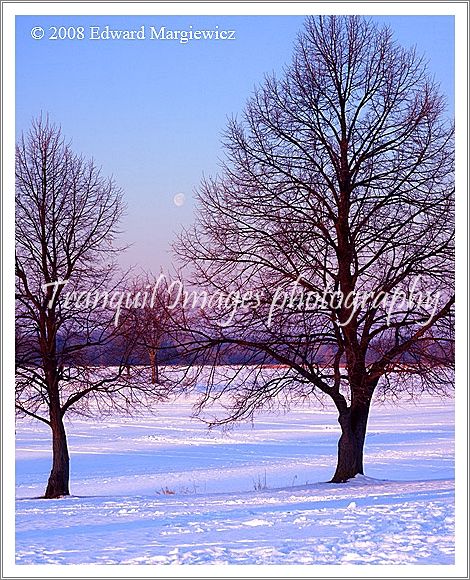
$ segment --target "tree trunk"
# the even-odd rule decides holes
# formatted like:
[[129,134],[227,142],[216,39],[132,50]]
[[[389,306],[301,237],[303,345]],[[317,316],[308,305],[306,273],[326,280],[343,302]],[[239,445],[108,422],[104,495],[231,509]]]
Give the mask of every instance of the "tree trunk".
[[52,443],[53,455],[53,463],[44,498],[55,498],[63,496],[70,495],[69,490],[70,461],[68,452],[67,439],[62,417],[57,412],[51,413],[51,424],[53,444]]
[[159,374],[158,351],[156,351],[155,356],[154,366],[155,370],[155,382],[157,383],[161,382],[159,380]]
[[157,355],[157,350],[155,349],[149,349],[149,357],[151,368],[151,384],[155,384],[159,382],[158,366]]
[[331,481],[333,483],[340,483],[345,482],[359,474],[364,474],[363,461],[363,454],[367,425],[370,403],[363,403],[361,404],[354,404],[341,413],[338,420],[341,426],[342,433],[338,443],[338,458],[336,471]]

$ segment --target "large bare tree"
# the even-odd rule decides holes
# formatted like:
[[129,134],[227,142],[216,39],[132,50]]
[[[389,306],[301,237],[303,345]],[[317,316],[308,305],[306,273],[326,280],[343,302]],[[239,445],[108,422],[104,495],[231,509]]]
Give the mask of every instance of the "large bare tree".
[[122,211],[122,194],[113,181],[102,176],[95,163],[75,154],[64,140],[60,129],[46,118],[40,117],[33,122],[28,134],[20,139],[16,151],[16,405],[19,415],[34,417],[50,426],[52,434],[52,468],[44,497],[51,498],[69,494],[69,456],[64,417],[71,408],[83,413],[101,413],[117,406],[128,410],[140,395],[145,395],[145,385],[139,384],[139,393],[126,382],[123,371],[133,346],[119,336],[121,325],[116,323],[123,294],[113,261],[116,249],[113,245]]
[[196,226],[182,236],[176,250],[193,272],[192,282],[210,294],[232,294],[227,301],[207,310],[186,341],[187,355],[214,365],[224,361],[231,346],[245,351],[246,368],[206,373],[207,388],[200,408],[204,409],[217,397],[226,405],[226,414],[210,419],[215,424],[251,417],[261,406],[289,403],[300,398],[331,400],[336,407],[341,430],[336,471],[331,481],[342,482],[364,472],[363,454],[369,410],[374,395],[393,399],[427,390],[444,394],[453,387],[453,239],[454,233],[453,124],[446,116],[444,99],[416,50],[402,48],[395,42],[391,30],[363,17],[308,17],[295,46],[293,61],[280,78],[270,74],[249,100],[241,117],[230,120],[224,139],[225,158],[219,175],[201,183]]

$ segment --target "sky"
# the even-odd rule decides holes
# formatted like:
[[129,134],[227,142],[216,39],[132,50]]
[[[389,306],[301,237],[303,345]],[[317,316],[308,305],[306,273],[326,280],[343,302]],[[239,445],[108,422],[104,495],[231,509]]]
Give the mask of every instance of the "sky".
[[[278,72],[290,61],[294,42],[304,20],[303,16],[124,16],[16,16],[16,135],[28,130],[32,119],[42,112],[58,124],[76,152],[93,158],[105,175],[111,175],[123,190],[127,208],[122,223],[122,242],[131,246],[119,259],[124,267],[132,265],[155,272],[172,265],[171,243],[182,227],[190,226],[194,218],[194,193],[203,175],[215,175],[222,155],[221,136],[230,116],[240,114],[249,96],[267,73]],[[390,25],[398,42],[406,47],[414,45],[429,61],[429,70],[434,75],[449,103],[449,114],[453,115],[454,87],[454,19],[450,16],[381,16],[374,19]],[[150,40],[150,26],[157,31],[164,25],[167,29],[214,29],[235,31],[235,40],[178,42],[173,40]],[[92,26],[96,34],[106,32],[107,26],[112,30],[145,30],[146,40],[89,39]],[[50,39],[50,35],[74,34],[80,26],[84,27],[84,39]],[[33,39],[31,30],[41,26],[45,33],[42,39]]]

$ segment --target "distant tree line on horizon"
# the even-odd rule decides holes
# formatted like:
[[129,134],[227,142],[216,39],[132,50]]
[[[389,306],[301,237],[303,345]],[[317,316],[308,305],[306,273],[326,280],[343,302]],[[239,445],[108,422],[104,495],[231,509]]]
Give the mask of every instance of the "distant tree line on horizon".
[[[247,348],[237,344],[225,345],[211,349],[207,348],[202,352],[188,352],[184,346],[179,345],[177,340],[165,337],[165,329],[162,329],[162,338],[159,344],[155,348],[157,361],[159,366],[214,365],[245,365],[250,364],[279,365],[279,361],[275,357],[262,355],[255,349],[247,352]],[[136,366],[151,367],[148,351],[138,348],[128,351],[125,345],[125,339],[116,336],[109,344],[97,344],[89,346],[81,357],[75,364],[99,367],[120,366]],[[430,342],[427,352],[416,355],[408,352],[403,353],[398,362],[404,365],[411,365],[423,358],[429,359],[428,363],[437,366],[445,366],[454,360],[454,344],[450,343],[443,346]],[[41,366],[41,357],[37,343],[30,342],[26,349],[26,342],[19,339],[16,351],[17,364],[29,364],[37,367]],[[321,365],[330,365],[334,359],[336,352],[334,345],[323,345],[315,354],[314,362]],[[377,344],[377,351],[368,353],[367,363],[371,363],[378,359],[381,351],[388,345]],[[59,334],[57,340],[57,348],[59,353],[63,344],[63,340]],[[346,365],[346,359],[343,355],[341,362]],[[77,338],[77,343],[82,345],[82,339]]]

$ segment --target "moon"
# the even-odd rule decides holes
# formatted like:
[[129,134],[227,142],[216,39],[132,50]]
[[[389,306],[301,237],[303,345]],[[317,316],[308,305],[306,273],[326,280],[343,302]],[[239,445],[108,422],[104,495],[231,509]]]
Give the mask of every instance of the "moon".
[[184,193],[178,193],[174,196],[173,200],[174,204],[178,207],[180,207],[184,205],[185,201],[185,197]]

